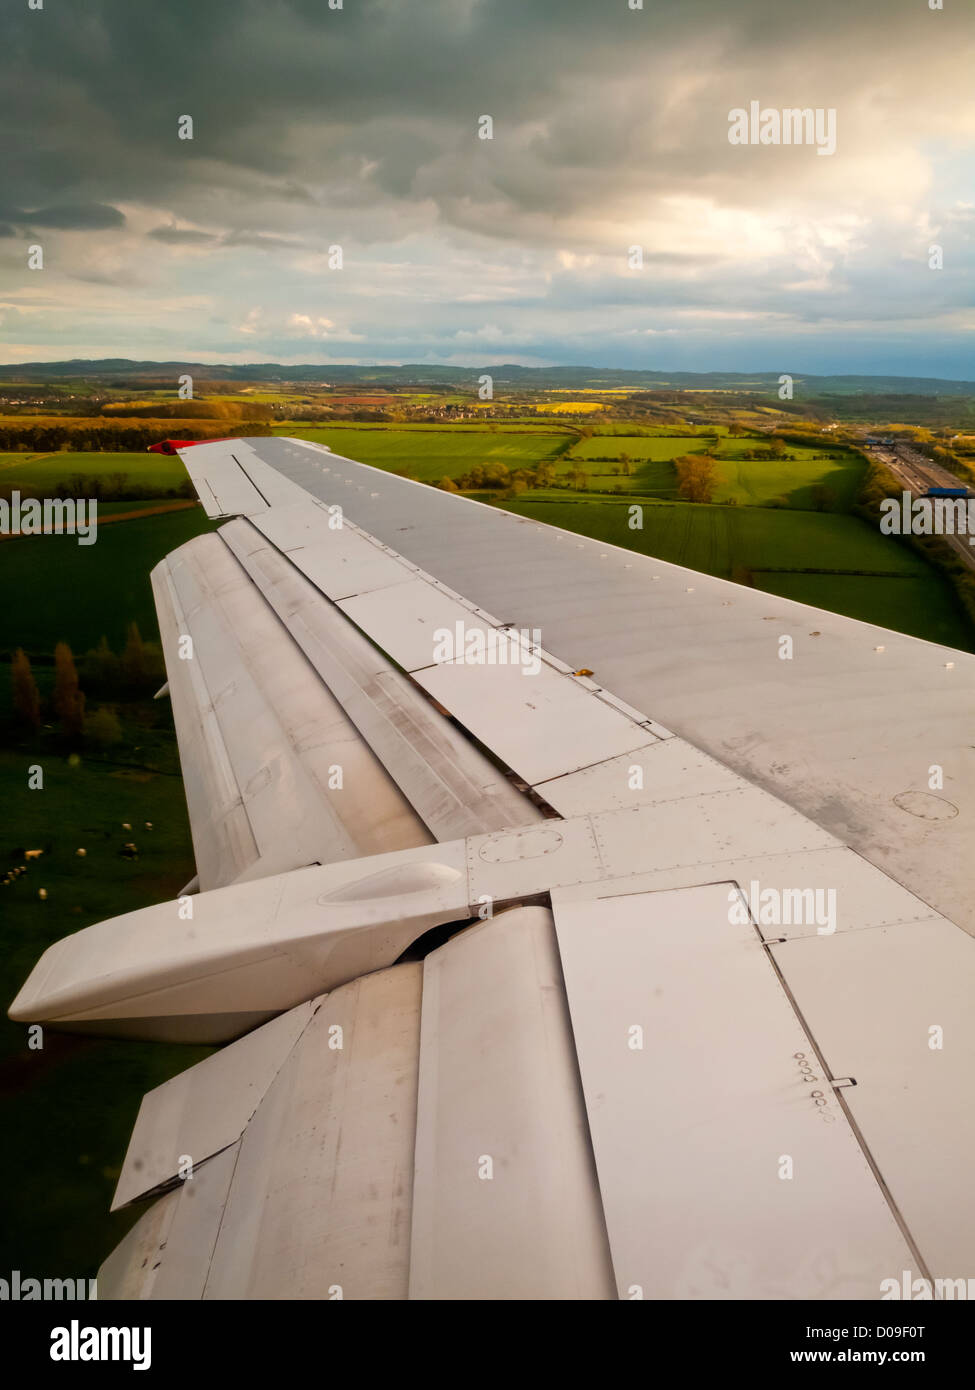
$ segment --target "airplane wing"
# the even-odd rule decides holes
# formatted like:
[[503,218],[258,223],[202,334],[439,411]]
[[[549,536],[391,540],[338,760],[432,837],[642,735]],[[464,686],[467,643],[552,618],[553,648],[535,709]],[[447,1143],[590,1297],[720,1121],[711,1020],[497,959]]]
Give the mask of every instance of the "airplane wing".
[[73,1030],[227,1044],[143,1099],[113,1205],[146,1209],[98,1276],[101,1298],[880,1299],[886,1282],[967,1278],[975,1251],[975,1212],[969,1199],[975,1123],[965,1097],[975,1049],[975,946],[969,846],[975,795],[971,730],[975,657],[700,574],[384,473],[300,440],[279,438],[197,444],[182,456],[208,514],[228,522],[176,550],[152,572],[200,881],[179,898],[69,935],[45,952],[11,1009],[12,1018]]

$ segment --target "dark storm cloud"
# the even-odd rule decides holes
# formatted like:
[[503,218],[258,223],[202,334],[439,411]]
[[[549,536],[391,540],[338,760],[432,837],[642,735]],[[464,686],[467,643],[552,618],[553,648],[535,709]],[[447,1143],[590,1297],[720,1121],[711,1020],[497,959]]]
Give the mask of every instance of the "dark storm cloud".
[[[710,126],[708,68],[723,81],[739,69],[798,52],[811,69],[869,40],[870,65],[879,69],[904,32],[916,27],[920,61],[935,32],[917,25],[916,0],[821,0],[813,15],[804,0],[772,5],[763,0],[652,3],[642,13],[586,0],[348,0],[343,11],[329,10],[321,0],[166,0],[88,0],[84,7],[49,14],[24,10],[6,21],[11,34],[5,57],[6,129],[22,132],[0,151],[5,187],[32,203],[70,187],[104,199],[145,199],[217,181],[243,191],[256,173],[275,176],[284,198],[328,180],[359,159],[376,162],[370,177],[380,194],[432,197],[445,205],[493,182],[509,198],[563,213],[585,190],[573,186],[573,175],[667,165],[707,167],[728,148],[709,149],[706,137],[672,154],[647,150],[642,132],[649,118],[665,129],[674,76],[705,79],[683,118]],[[495,114],[499,170],[486,173],[470,144],[475,121],[484,112]],[[543,123],[528,146],[510,144],[515,128],[534,121]],[[176,140],[177,118],[186,113],[195,118],[194,142]],[[418,189],[424,168],[432,176]]]
[[125,217],[116,207],[99,203],[55,206],[24,212],[22,221],[37,227],[76,230],[103,230],[125,226]]
[[[55,271],[78,283],[150,286],[167,314],[196,296],[174,346],[186,349],[202,322],[226,322],[225,343],[272,353],[291,343],[281,324],[336,321],[324,336],[365,343],[362,355],[392,356],[387,340],[444,352],[454,336],[554,358],[597,326],[603,336],[677,331],[670,315],[727,312],[802,321],[916,319],[970,303],[972,249],[963,208],[975,118],[966,83],[975,49],[975,26],[957,3],[934,15],[922,0],[737,0],[648,0],[638,13],[621,0],[346,0],[342,11],[317,0],[88,0],[85,4],[9,14],[0,59],[0,185],[14,206],[0,209],[5,224],[79,233],[58,241]],[[770,105],[838,106],[839,153],[820,160],[812,150],[731,149],[726,113],[753,98]],[[926,245],[941,236],[952,245],[942,280],[926,271]],[[620,278],[619,263],[633,240],[644,244],[643,277]],[[320,255],[336,240],[346,247],[348,272],[330,280]],[[482,113],[495,119],[495,140],[478,141],[475,124]],[[148,300],[133,324],[164,322]],[[194,140],[176,138],[182,115],[193,116]],[[83,342],[94,341],[100,309],[93,309]],[[106,331],[119,342],[119,308]]]
[[18,224],[34,227],[67,230],[105,230],[125,226],[125,216],[118,208],[101,203],[80,203],[46,207],[33,210],[5,209],[3,214]]

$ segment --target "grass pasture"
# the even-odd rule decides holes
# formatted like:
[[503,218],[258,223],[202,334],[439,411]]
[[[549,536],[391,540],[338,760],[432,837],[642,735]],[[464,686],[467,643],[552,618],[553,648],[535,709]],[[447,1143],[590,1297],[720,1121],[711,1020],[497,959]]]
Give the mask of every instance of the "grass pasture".
[[26,452],[0,453],[0,487],[53,486],[78,474],[94,477],[115,473],[125,473],[131,485],[145,484],[149,488],[176,488],[186,479],[186,470],[178,457],[151,453],[61,451],[52,453],[34,454]]
[[571,449],[571,458],[584,466],[588,460],[608,458],[616,458],[625,453],[634,461],[668,461],[687,454],[709,452],[713,441],[705,436],[645,435],[637,436],[595,434],[588,438],[580,439]]
[[[144,640],[157,640],[158,632],[149,578],[150,569],[171,550],[214,526],[200,506],[112,524],[99,529],[95,544],[82,547],[73,535],[43,535],[9,539],[0,544],[0,591],[11,599],[0,607],[0,652],[7,653],[19,645],[30,653],[51,653],[57,640],[67,640],[76,654],[96,645],[104,633],[116,649],[121,648],[128,622],[137,621]],[[139,504],[122,502],[121,506],[135,510]],[[71,602],[69,597],[81,595],[84,602]]]
[[565,441],[565,433],[558,432],[469,429],[443,429],[435,426],[410,430],[399,428],[365,428],[353,431],[343,427],[317,426],[309,428],[290,427],[279,432],[329,446],[335,453],[393,472],[404,471],[424,482],[434,482],[445,476],[458,477],[476,465],[491,462],[502,462],[512,469],[531,467],[541,459],[551,457]]
[[849,510],[861,485],[866,466],[862,458],[851,453],[840,453],[834,458],[819,457],[825,451],[793,445],[788,446],[789,458],[777,460],[744,459],[744,452],[767,446],[767,441],[725,437],[714,454],[720,479],[713,498],[719,503],[733,496],[745,506],[761,506],[778,497],[785,497],[790,507],[802,510],[816,510],[813,490],[818,484],[827,487],[833,495],[829,510],[845,512]]
[[[25,1029],[6,1020],[5,1011],[44,948],[64,935],[106,918],[175,896],[194,871],[182,783],[175,770],[154,773],[94,759],[44,755],[45,789],[28,791],[26,767],[37,754],[8,748],[0,752],[0,794],[7,812],[0,834],[0,872],[23,862],[24,848],[43,848],[43,856],[28,863],[27,874],[0,889],[4,947],[0,961],[0,1093],[8,1143],[4,1179],[0,1186],[0,1266],[35,1275],[93,1277],[99,1264],[137,1217],[133,1211],[109,1216],[110,1201],[143,1093],[206,1056],[209,1049],[90,1039],[46,1032],[43,1050],[27,1049]],[[123,859],[118,852],[126,841],[138,845],[138,859]]]
[[[103,752],[87,748],[69,757],[54,729],[27,740],[6,727],[10,702],[9,664],[0,665],[0,723],[6,735],[0,754],[0,797],[6,812],[0,823],[0,881],[9,868],[28,861],[28,873],[0,887],[3,926],[0,989],[4,1012],[46,945],[94,922],[175,896],[195,870],[169,703],[146,700],[118,704],[124,740]],[[204,1049],[88,1039],[47,1032],[43,1051],[28,1050],[25,1030],[0,1016],[0,1084],[5,1132],[18,1138],[8,1149],[0,1196],[0,1266],[88,1278],[137,1217],[132,1211],[109,1216],[109,1203],[142,1095],[206,1054]],[[198,506],[106,525],[92,546],[79,546],[74,536],[29,536],[0,543],[0,590],[8,600],[0,610],[0,652],[22,645],[32,657],[42,697],[51,694],[53,645],[64,638],[78,656],[106,635],[117,652],[123,645],[127,624],[136,620],[146,640],[158,637],[148,572],[167,552],[213,525]],[[44,769],[44,789],[28,790],[27,767],[38,762]],[[140,508],[137,502],[106,503],[105,516]],[[104,472],[113,471],[120,455],[97,456]],[[138,846],[138,859],[121,857],[121,847],[130,840]],[[27,848],[43,848],[40,859],[24,861]],[[77,455],[56,455],[69,464]]]
[[[779,498],[796,510],[819,510],[814,490],[820,485],[830,490],[829,511],[846,512],[851,508],[862,481],[865,465],[860,457],[845,452],[829,459],[814,449],[791,445],[786,459],[745,459],[744,453],[767,447],[767,440],[719,437],[716,449],[714,439],[663,435],[628,438],[596,435],[576,443],[559,461],[560,473],[579,466],[589,474],[592,490],[650,492],[677,499],[677,480],[670,461],[683,455],[710,454],[718,465],[718,479],[713,498],[718,503],[733,499],[742,506],[763,507]],[[628,476],[613,474],[615,463],[601,462],[608,457],[616,459],[623,453],[630,455],[632,471]]]
[[949,607],[953,596],[941,577],[929,569],[906,579],[875,575],[866,580],[831,574],[804,574],[770,571],[752,575],[755,587],[782,597],[856,617],[879,626],[962,649],[973,650],[973,644],[962,618],[955,618]]

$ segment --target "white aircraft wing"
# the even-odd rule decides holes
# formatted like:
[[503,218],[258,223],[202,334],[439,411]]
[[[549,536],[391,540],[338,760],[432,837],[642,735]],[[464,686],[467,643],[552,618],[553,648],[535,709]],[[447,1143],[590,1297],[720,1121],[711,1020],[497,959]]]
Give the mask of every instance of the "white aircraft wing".
[[80,931],[47,950],[10,1010],[12,1018],[74,1030],[227,1044],[143,1099],[114,1205],[150,1204],[99,1274],[101,1298],[881,1298],[887,1281],[967,1279],[975,1256],[975,1211],[968,1197],[975,1136],[966,1088],[975,1054],[975,953],[969,845],[975,791],[971,739],[975,657],[717,580],[410,482],[289,438],[196,445],[182,455],[209,514],[233,519],[172,553],[153,573],[199,875],[199,892]]

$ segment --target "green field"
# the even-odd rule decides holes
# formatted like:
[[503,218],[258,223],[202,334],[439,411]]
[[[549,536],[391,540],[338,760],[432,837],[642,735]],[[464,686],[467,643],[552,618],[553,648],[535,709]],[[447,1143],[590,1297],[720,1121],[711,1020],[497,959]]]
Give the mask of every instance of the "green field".
[[[142,1094],[206,1054],[200,1049],[91,1040],[48,1033],[44,1051],[27,1050],[24,1030],[6,1021],[5,1010],[46,945],[98,920],[175,896],[195,871],[169,703],[141,701],[119,704],[124,741],[104,754],[86,751],[69,759],[52,730],[19,745],[8,733],[0,757],[0,798],[6,811],[0,828],[0,881],[17,864],[28,862],[27,874],[0,887],[4,947],[0,964],[0,1083],[6,1134],[17,1135],[16,1148],[9,1144],[0,1207],[0,1267],[89,1277],[135,1218],[131,1212],[108,1217],[112,1192]],[[31,653],[42,694],[51,688],[50,656],[57,640],[66,639],[78,655],[105,636],[120,651],[128,622],[136,620],[147,640],[158,636],[148,572],[168,551],[212,526],[200,508],[106,525],[93,546],[82,547],[70,536],[27,537],[0,542],[0,590],[11,599],[0,612],[0,651],[22,646]],[[6,725],[9,702],[9,666],[0,668],[0,725]],[[27,766],[38,762],[44,768],[44,790],[27,789]],[[118,853],[127,841],[138,845],[138,859],[128,860]],[[23,850],[43,848],[40,859],[25,862]],[[117,503],[106,510],[135,509],[139,503]],[[109,471],[118,456],[100,458]]]
[[975,650],[975,644],[962,615],[952,621],[950,611],[945,611],[952,597],[944,581],[932,573],[912,577],[905,583],[903,579],[874,576],[864,582],[844,576],[771,572],[754,574],[755,587],[780,596],[853,616],[879,626],[962,649]]
[[624,453],[634,460],[669,460],[686,454],[710,452],[714,435],[709,438],[702,436],[647,435],[634,437],[599,434],[578,441],[571,450],[572,459],[583,463],[588,459],[615,458]]
[[[580,441],[558,461],[560,473],[579,466],[589,473],[591,490],[655,493],[677,498],[676,475],[669,462],[678,456],[709,453],[718,463],[718,482],[713,495],[717,503],[732,498],[745,506],[762,506],[780,497],[791,507],[803,510],[817,510],[814,488],[819,484],[830,489],[829,510],[846,511],[852,506],[866,466],[861,458],[844,452],[834,459],[817,457],[824,451],[789,445],[790,458],[780,460],[744,459],[745,452],[767,448],[767,440],[721,436],[715,450],[713,439],[664,435],[628,438],[600,435]],[[633,463],[630,475],[613,474],[614,465],[597,461],[626,452]]]
[[[3,1104],[6,1170],[0,1188],[0,1267],[32,1274],[89,1277],[132,1222],[133,1213],[108,1214],[112,1193],[143,1093],[207,1055],[206,1049],[92,1040],[47,1032],[43,1051],[27,1049],[25,1029],[6,1020],[5,1011],[45,947],[62,936],[110,916],[173,897],[194,872],[181,779],[175,771],[171,731],[144,729],[130,735],[143,745],[138,757],[170,768],[156,773],[83,757],[75,764],[51,751],[39,755],[46,781],[43,790],[27,790],[26,766],[39,758],[34,749],[0,751],[0,792],[6,812],[0,835],[0,877],[17,864],[28,862],[27,874],[0,888],[4,948],[0,960],[0,1096]],[[139,859],[120,858],[119,851],[127,841],[138,845]],[[24,861],[23,849],[44,848],[39,860]]]
[[[960,610],[948,583],[905,546],[894,544],[858,518],[820,513],[682,503],[650,502],[643,506],[643,531],[628,529],[629,503],[595,499],[551,500],[532,494],[500,503],[508,510],[572,531],[723,578],[742,579],[768,591],[937,642],[967,650],[975,650],[975,633]],[[820,573],[795,573],[806,568]]]
[[714,456],[718,464],[719,482],[714,494],[716,503],[734,496],[741,505],[760,506],[777,497],[785,498],[791,508],[817,510],[813,490],[817,484],[827,487],[833,495],[829,509],[844,512],[851,508],[861,485],[866,466],[862,457],[840,451],[835,458],[817,457],[825,451],[789,444],[789,458],[778,460],[748,460],[741,457],[746,450],[767,447],[767,440],[722,439]]
[[70,479],[75,475],[102,476],[112,473],[125,473],[132,484],[145,484],[154,488],[176,488],[187,478],[186,470],[178,457],[152,453],[60,451],[55,453],[35,454],[25,452],[0,453],[0,487],[47,486]]
[[324,444],[337,453],[392,472],[404,471],[422,481],[437,481],[443,476],[458,477],[477,464],[501,461],[511,469],[532,466],[542,459],[551,457],[567,438],[563,432],[545,431],[462,429],[444,429],[434,426],[407,428],[364,428],[352,431],[345,427],[318,426],[307,428],[292,426],[277,432]]
[[[201,507],[111,524],[100,529],[94,545],[83,546],[71,535],[32,536],[0,542],[0,592],[15,599],[0,606],[0,653],[21,646],[30,653],[51,653],[57,640],[66,640],[77,654],[95,646],[104,633],[116,650],[122,646],[128,622],[137,621],[144,638],[156,640],[158,633],[148,571],[171,550],[213,527]],[[121,504],[131,510],[139,503]]]

